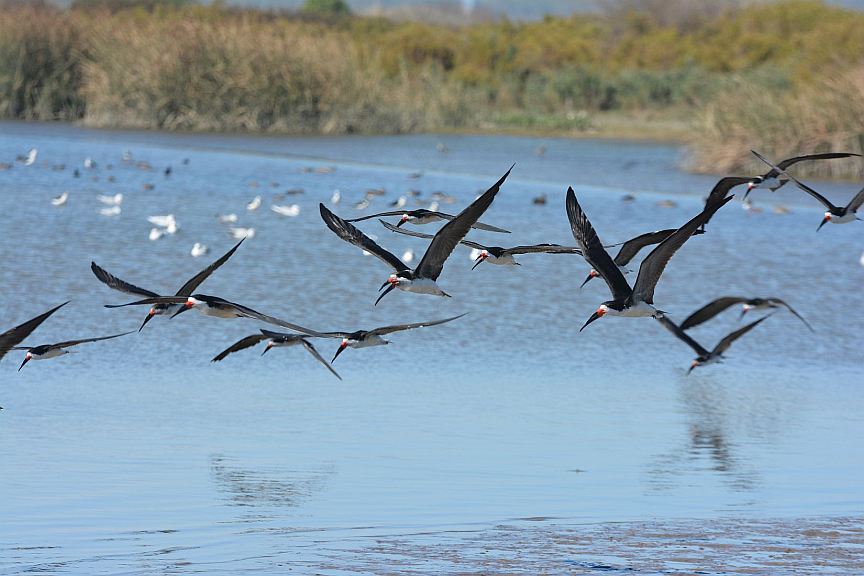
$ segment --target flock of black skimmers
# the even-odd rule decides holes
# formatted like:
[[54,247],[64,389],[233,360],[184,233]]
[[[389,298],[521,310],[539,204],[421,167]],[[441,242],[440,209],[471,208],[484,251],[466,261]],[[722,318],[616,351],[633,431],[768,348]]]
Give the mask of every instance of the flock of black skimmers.
[[[513,167],[456,216],[428,209],[389,211],[352,219],[342,219],[323,204],[319,205],[321,220],[336,236],[383,261],[392,271],[381,286],[375,305],[394,289],[415,293],[450,297],[437,283],[451,254],[460,243],[475,249],[476,258],[472,269],[484,262],[497,265],[518,265],[514,257],[532,253],[577,254],[592,268],[580,287],[598,276],[607,283],[612,298],[601,303],[579,331],[604,316],[653,317],[696,354],[689,369],[720,361],[730,346],[778,310],[785,309],[812,331],[810,324],[785,301],[777,297],[723,296],[697,310],[677,325],[654,302],[654,291],[672,257],[691,237],[706,233],[706,225],[714,214],[732,200],[735,187],[746,186],[745,198],[756,189],[775,191],[790,182],[823,204],[826,209],[817,231],[826,223],[841,224],[859,220],[856,213],[864,202],[864,188],[845,206],[837,206],[786,171],[798,162],[859,156],[842,152],[798,156],[773,164],[756,151],[752,152],[770,169],[760,176],[728,176],[720,179],[710,192],[701,211],[678,228],[647,232],[616,246],[604,245],[571,187],[566,191],[565,208],[576,246],[552,244],[523,245],[510,247],[489,246],[465,239],[472,229],[508,234],[508,230],[480,222],[505,183]],[[219,318],[250,318],[291,332],[263,329],[240,340],[212,358],[215,363],[231,354],[267,341],[262,355],[274,347],[301,346],[336,377],[342,379],[331,365],[346,348],[360,348],[389,344],[384,336],[396,332],[444,324],[461,318],[464,314],[448,318],[379,327],[369,330],[319,331],[294,324],[222,298],[197,292],[198,287],[233,256],[245,240],[245,236],[222,256],[183,284],[174,294],[166,295],[146,289],[116,277],[92,261],[91,270],[97,279],[111,289],[138,297],[130,303],[105,305],[109,308],[148,305],[149,309],[138,329],[139,333],[156,316],[175,317],[193,308],[208,316]],[[126,336],[134,332],[35,345],[20,345],[36,328],[69,302],[64,303],[0,334],[0,359],[12,350],[25,352],[19,371],[30,361],[59,357],[78,345]],[[428,239],[428,248],[413,268],[360,230],[352,223],[398,215],[396,224],[379,220],[384,227],[395,233]],[[705,348],[686,332],[737,304],[741,306],[741,318],[750,311],[764,311],[768,314],[724,336],[712,349]],[[341,340],[332,359],[328,363],[311,342],[318,338]],[[654,247],[641,262],[632,285],[627,279],[633,259],[647,246]],[[420,225],[443,222],[443,226],[433,235],[403,228],[404,224]],[[27,166],[35,161],[35,150],[21,160]],[[606,249],[618,247],[614,256]]]

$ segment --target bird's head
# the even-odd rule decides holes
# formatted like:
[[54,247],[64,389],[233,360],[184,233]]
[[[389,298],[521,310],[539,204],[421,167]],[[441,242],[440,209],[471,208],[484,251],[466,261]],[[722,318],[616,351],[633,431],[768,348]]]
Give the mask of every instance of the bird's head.
[[822,226],[831,221],[832,217],[831,213],[829,212],[825,212],[824,217],[817,230],[821,229]]
[[739,317],[739,320],[743,318],[753,307],[752,305],[746,303],[742,305],[742,308],[741,313]]
[[688,370],[688,375],[694,369],[702,364],[701,360],[697,358],[697,359],[692,360],[691,364]]
[[384,291],[378,298],[375,303],[376,306],[383,297],[399,285],[401,280],[397,274],[394,273],[389,276],[387,280],[379,289],[379,293],[382,289]]
[[397,227],[401,227],[404,223],[408,222],[410,218],[408,214],[403,214],[405,215],[402,215],[399,221],[396,225]]
[[164,308],[158,308],[155,306],[150,308],[146,317],[139,328],[139,332],[143,329],[146,324],[156,315],[164,314],[165,310]]
[[591,323],[598,319],[602,317],[606,314],[608,310],[608,306],[605,304],[601,304],[596,311],[580,329],[580,332]]
[[489,256],[488,250],[485,250],[485,249],[480,251],[475,261],[475,263],[473,267],[472,266],[472,270],[476,268],[479,264],[486,260]]
[[338,356],[345,350],[348,345],[348,341],[349,342],[347,338],[343,338],[342,341],[333,358],[331,361],[332,364]]
[[267,353],[270,349],[274,347],[274,343],[272,339],[270,340],[269,340],[263,352],[262,351],[262,356]]
[[180,308],[172,316],[172,318],[197,306],[201,305],[202,303],[201,301],[191,296],[188,297],[186,302],[182,304]]
[[28,351],[25,355],[24,359],[18,370],[19,371],[21,370],[28,361],[32,359],[32,354]]
[[580,286],[580,289],[591,280],[599,276],[599,274],[596,270],[592,269],[586,278]]

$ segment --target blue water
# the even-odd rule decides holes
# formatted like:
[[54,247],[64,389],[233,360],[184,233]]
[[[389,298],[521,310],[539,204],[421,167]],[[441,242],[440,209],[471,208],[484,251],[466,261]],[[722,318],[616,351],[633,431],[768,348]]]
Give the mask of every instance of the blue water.
[[[388,268],[332,235],[319,219],[317,206],[339,188],[344,200],[333,210],[348,216],[369,187],[387,190],[364,213],[380,210],[410,188],[454,194],[459,202],[440,209],[457,211],[516,162],[516,167],[484,221],[513,230],[508,236],[477,232],[477,241],[493,243],[573,242],[564,208],[564,191],[572,184],[604,242],[617,242],[649,230],[678,226],[694,215],[717,176],[695,176],[677,170],[683,153],[674,146],[638,143],[441,135],[327,138],[265,138],[92,131],[61,125],[0,124],[0,163],[38,147],[37,163],[0,171],[2,330],[71,298],[72,302],[39,328],[29,341],[36,344],[136,330],[145,309],[106,310],[102,304],[129,301],[96,281],[88,268],[91,260],[130,282],[168,294],[235,243],[214,215],[233,212],[257,233],[200,289],[319,330],[349,330],[470,313],[445,326],[392,335],[390,346],[346,351],[334,364],[345,380],[338,381],[300,349],[248,350],[211,365],[209,358],[259,327],[253,320],[219,320],[191,312],[173,320],[155,318],[140,334],[79,347],[73,355],[28,365],[17,374],[21,353],[10,353],[0,366],[0,572],[89,573],[350,571],[349,552],[401,534],[446,534],[544,518],[564,525],[652,519],[795,518],[856,515],[864,511],[864,411],[861,291],[864,224],[816,228],[822,217],[819,205],[788,186],[775,195],[758,191],[754,202],[765,212],[749,215],[734,201],[674,257],[656,290],[657,305],[679,319],[718,295],[734,294],[783,297],[814,325],[814,335],[790,314],[778,313],[732,347],[725,363],[685,373],[693,353],[650,319],[601,319],[580,334],[577,330],[609,293],[599,280],[577,290],[589,267],[577,256],[525,255],[517,268],[471,265],[467,250],[457,249],[439,281],[452,300],[395,292],[372,307]],[[362,227],[398,255],[409,247],[422,254],[426,241],[390,234],[372,219]],[[693,332],[708,347],[740,324],[732,310]],[[178,219],[178,234],[150,242],[148,215],[171,213]],[[301,206],[298,218],[283,218],[268,210],[274,196],[292,188],[305,190],[275,202]],[[121,215],[102,217],[96,195],[124,193]],[[815,183],[838,203],[856,191],[856,185]],[[148,172],[120,162],[124,149],[155,167]],[[209,245],[211,254],[197,259],[188,255],[194,241]],[[318,340],[315,345],[330,359],[339,341]],[[67,205],[53,208],[50,198],[69,190]],[[257,212],[244,207],[257,194],[265,201]],[[771,212],[779,202],[792,210],[786,216]],[[545,207],[530,203],[540,193],[549,197]],[[82,167],[89,155],[98,168]]]

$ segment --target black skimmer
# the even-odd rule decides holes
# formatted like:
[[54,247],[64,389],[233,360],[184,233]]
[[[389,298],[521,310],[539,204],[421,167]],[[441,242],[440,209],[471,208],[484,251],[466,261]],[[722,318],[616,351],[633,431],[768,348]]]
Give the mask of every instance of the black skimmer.
[[784,170],[801,161],[845,158],[862,155],[854,153],[824,153],[799,156],[783,160],[775,165],[771,164],[755,151],[751,150],[751,152],[769,165],[771,169],[763,175],[751,178],[748,184],[748,188],[744,196],[745,200],[753,189],[768,189],[774,192],[786,184],[790,179]]
[[[574,247],[567,247],[554,244],[542,243],[544,244],[518,246],[510,248],[483,245],[479,243],[464,239],[459,242],[478,251],[472,270],[485,261],[497,265],[521,265],[513,259],[515,255],[534,253],[563,254],[582,254],[581,249]],[[433,235],[401,229],[380,219],[381,224],[391,231],[414,237],[429,239],[433,238]]]
[[664,313],[653,306],[654,290],[668,262],[675,253],[713,213],[735,196],[730,196],[723,201],[709,206],[662,241],[642,262],[632,289],[621,271],[606,251],[589,220],[577,202],[573,189],[569,188],[567,194],[566,207],[573,234],[587,262],[603,277],[610,289],[613,299],[602,303],[597,310],[582,327],[580,331],[599,318],[605,315],[638,317],[651,316],[655,318]]
[[[129,294],[151,298],[159,298],[159,294],[139,287],[120,279],[101,268],[95,262],[91,262],[91,270],[98,279],[110,288]],[[220,267],[230,258],[243,242],[241,239],[235,246],[217,260],[190,279],[174,295],[183,298],[179,304],[185,303],[185,298],[191,295],[199,285],[205,281],[212,273]],[[152,306],[140,327],[139,332],[155,315],[162,315],[177,310],[179,306],[166,303],[157,303]]]
[[810,330],[814,331],[811,325],[796,311],[787,303],[781,299],[772,297],[766,298],[749,298],[733,296],[727,296],[716,299],[707,304],[690,315],[681,323],[680,328],[686,330],[705,322],[734,305],[742,304],[741,319],[749,310],[774,310],[783,307],[803,322]]
[[[347,222],[356,222],[378,217],[391,216],[401,216],[400,221],[395,225],[401,227],[405,222],[417,225],[422,225],[436,222],[453,220],[456,216],[436,211],[425,209],[417,209],[415,210],[396,210],[369,215],[362,217],[345,220]],[[492,232],[505,233],[510,233],[509,231],[501,228],[478,222],[471,224],[471,228]]]
[[67,301],[62,304],[57,306],[46,312],[0,334],[0,359],[21,342],[39,326],[43,322],[54,313],[69,302]]
[[754,328],[763,321],[767,319],[771,314],[759,319],[736,330],[727,335],[719,341],[715,347],[710,351],[703,347],[673,322],[665,317],[658,317],[657,320],[678,338],[690,346],[698,356],[691,363],[688,374],[696,367],[708,364],[722,361],[722,355],[731,345],[736,340]]
[[845,207],[839,207],[834,205],[819,193],[783,170],[770,164],[768,160],[755,151],[752,151],[754,155],[774,169],[779,169],[780,173],[786,176],[791,180],[802,190],[806,192],[825,206],[827,210],[821,223],[817,228],[817,232],[825,223],[842,224],[847,223],[861,219],[857,217],[857,211],[864,202],[864,188],[861,189],[850,201]]
[[260,334],[254,334],[246,337],[240,340],[221,352],[210,361],[215,362],[220,361],[230,354],[256,345],[261,341],[269,339],[268,343],[261,356],[274,347],[283,347],[301,345],[322,364],[336,377],[341,380],[341,377],[319,353],[315,348],[308,340],[308,336],[304,335],[275,332],[261,329]]
[[60,343],[41,345],[33,347],[12,347],[16,350],[27,350],[23,361],[18,370],[19,371],[31,360],[42,360],[61,356],[69,353],[67,348],[87,343],[111,339],[131,334],[133,332],[127,332],[109,336],[65,341]]
[[449,296],[435,283],[443,269],[444,263],[473,225],[492,203],[502,184],[512,170],[512,166],[504,176],[454,218],[446,223],[434,236],[418,265],[412,270],[397,257],[381,247],[355,227],[329,211],[323,204],[319,205],[322,218],[330,229],[346,242],[353,244],[381,259],[395,270],[379,290],[385,290],[374,303],[377,304],[387,294],[395,288],[405,291],[442,296]]
[[[660,243],[677,230],[675,229],[668,229],[646,233],[631,239],[623,243],[613,260],[623,274],[627,274],[631,271],[625,267],[636,256],[641,249],[647,246]],[[580,289],[591,280],[599,276],[598,272],[592,269],[586,278],[580,286]],[[699,234],[704,233],[698,229],[694,234]]]
[[341,338],[342,341],[333,358],[332,363],[347,347],[354,348],[362,348],[390,344],[382,336],[395,332],[433,326],[443,324],[465,316],[467,312],[456,316],[439,320],[387,326],[376,328],[372,330],[359,330],[351,332],[307,332],[312,336],[332,338]]
[[228,301],[219,297],[200,294],[196,294],[188,296],[171,296],[165,297],[159,296],[147,298],[138,301],[117,305],[105,305],[106,308],[116,308],[139,305],[180,305],[171,318],[193,308],[197,309],[204,315],[222,318],[250,318],[313,336],[321,336],[318,332],[256,311],[248,307]]

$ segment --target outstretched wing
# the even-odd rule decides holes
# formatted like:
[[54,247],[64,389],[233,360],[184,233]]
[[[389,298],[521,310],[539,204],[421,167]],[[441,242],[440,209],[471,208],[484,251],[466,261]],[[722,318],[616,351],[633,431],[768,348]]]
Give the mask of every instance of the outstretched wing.
[[811,325],[795,310],[787,303],[781,299],[771,297],[773,298],[768,298],[768,301],[784,306],[788,310],[805,324],[811,332],[815,332]]
[[716,355],[721,354],[727,350],[733,342],[754,328],[763,321],[770,317],[773,313],[766,316],[732,332],[723,338],[715,347],[711,354]]
[[795,183],[798,188],[806,192],[823,204],[828,210],[837,209],[834,205],[818,192],[801,182],[796,178],[778,166],[775,166],[763,156],[754,150],[750,150],[754,155],[766,164],[780,173],[787,177]]
[[134,331],[108,336],[84,339],[73,340],[62,342],[51,345],[53,347],[59,348],[63,348],[75,346],[81,344],[105,340],[112,339],[134,333]]
[[633,299],[643,301],[649,304],[653,303],[654,290],[658,281],[670,259],[696,231],[704,223],[720,208],[735,196],[730,196],[725,199],[705,209],[664,240],[645,258],[640,266],[639,272],[633,288]]
[[633,238],[623,243],[614,259],[615,264],[619,266],[623,266],[627,264],[637,255],[640,250],[646,246],[660,243],[673,233],[676,229],[667,229],[658,231],[646,233]]
[[69,302],[67,301],[38,316],[31,319],[1,334],[0,335],[0,360],[10,350],[25,339],[29,335],[43,322],[54,313]]
[[855,156],[861,156],[861,154],[840,152],[842,153],[824,153],[805,155],[795,157],[786,159],[777,164],[777,167],[783,170],[801,161],[810,160],[833,159],[843,158]]
[[730,307],[736,304],[747,302],[748,298],[728,296],[719,298],[709,303],[695,311],[682,322],[680,327],[683,331],[705,322]]
[[374,255],[398,272],[410,270],[401,260],[391,253],[384,249],[358,229],[351,224],[344,220],[334,214],[322,204],[318,204],[322,218],[328,227],[338,236],[345,241],[358,247]]
[[449,322],[462,317],[468,313],[464,313],[457,316],[439,320],[413,323],[408,324],[394,325],[384,327],[380,327],[369,331],[369,334],[378,335],[384,335],[395,332],[400,331],[437,325]]
[[242,339],[236,342],[221,352],[210,361],[213,362],[217,362],[222,360],[230,354],[236,352],[255,346],[263,340],[268,338],[268,336],[261,334],[253,334]]
[[847,211],[856,212],[864,203],[864,188],[862,188],[850,201],[847,205]]
[[541,243],[543,244],[520,246],[505,249],[504,252],[515,255],[522,254],[537,253],[560,254],[575,254],[582,255],[582,251],[576,247],[568,247],[555,244]]
[[190,279],[176,292],[176,296],[190,296],[197,288],[197,287],[230,258],[243,242],[246,238],[243,238],[231,249],[228,252]]
[[597,271],[606,282],[615,300],[624,300],[631,295],[631,289],[623,274],[604,247],[592,225],[576,200],[575,193],[571,187],[567,190],[566,203],[566,208],[573,235],[585,259],[592,268]]
[[342,380],[341,376],[337,373],[333,367],[324,359],[311,343],[304,339],[301,339],[302,344],[307,351],[317,360],[323,365],[335,376],[340,380]]
[[702,346],[691,337],[685,333],[683,329],[677,325],[664,315],[654,317],[656,320],[674,335],[693,349],[697,356],[706,357],[709,355],[709,351]]
[[[414,237],[426,239],[430,239],[434,238],[434,235],[420,232],[413,230],[409,230],[397,227],[383,220],[379,220],[380,223],[389,230],[401,234]],[[469,240],[464,239],[459,242],[462,244],[479,250],[488,249],[488,247]]]
[[509,175],[513,166],[491,187],[455,217],[442,227],[435,235],[416,269],[418,276],[436,280],[443,269],[444,263],[456,246],[476,223],[479,218],[491,205],[501,186]]
[[367,220],[373,218],[386,216],[390,216],[403,215],[411,212],[407,210],[395,210],[391,211],[373,214],[351,219],[345,219],[344,221],[349,223]]
[[107,308],[116,308],[128,306],[141,305],[166,304],[184,304],[189,298],[185,296],[155,296],[136,301],[118,305],[103,305]]
[[110,288],[126,293],[136,295],[147,297],[159,297],[159,295],[151,291],[139,287],[116,277],[97,265],[96,263],[91,261],[91,270],[98,279]]

